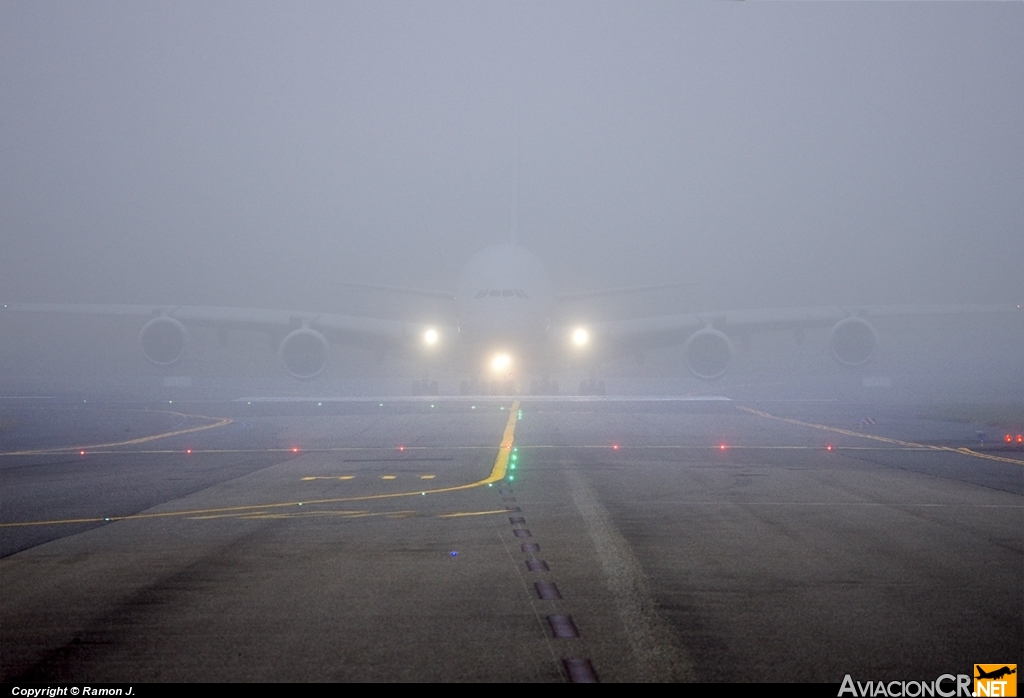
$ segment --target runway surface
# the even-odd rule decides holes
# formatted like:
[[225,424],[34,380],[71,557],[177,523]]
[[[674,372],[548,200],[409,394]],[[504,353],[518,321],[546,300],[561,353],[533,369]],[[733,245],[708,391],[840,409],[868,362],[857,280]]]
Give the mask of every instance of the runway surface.
[[0,400],[0,669],[4,681],[758,681],[931,680],[943,673],[971,673],[973,663],[1024,663],[1024,454],[1003,447],[994,428],[983,446],[969,423],[940,421],[914,407],[773,402],[524,399],[242,401],[198,404],[85,403],[56,400]]

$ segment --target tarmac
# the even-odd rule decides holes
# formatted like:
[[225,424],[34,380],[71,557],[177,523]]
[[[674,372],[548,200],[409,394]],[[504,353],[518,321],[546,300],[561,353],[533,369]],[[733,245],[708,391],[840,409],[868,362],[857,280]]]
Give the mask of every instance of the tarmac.
[[139,403],[0,398],[0,680],[146,683],[152,681],[774,681],[839,683],[847,673],[860,680],[932,680],[941,674],[972,673],[974,663],[1024,663],[1024,453],[1004,447],[995,433],[983,444],[969,423],[941,420],[912,407],[828,402],[586,398],[264,399],[253,397],[202,403]]

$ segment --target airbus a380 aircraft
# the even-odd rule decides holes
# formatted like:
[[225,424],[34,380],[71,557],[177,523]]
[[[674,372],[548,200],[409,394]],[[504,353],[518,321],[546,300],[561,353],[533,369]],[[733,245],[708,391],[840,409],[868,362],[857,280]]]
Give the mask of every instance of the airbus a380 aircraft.
[[[586,324],[562,321],[554,311],[560,301],[541,262],[517,243],[490,246],[474,256],[464,268],[455,293],[400,291],[428,295],[454,302],[456,325],[428,324],[347,315],[244,308],[195,306],[4,304],[5,312],[58,313],[138,316],[141,322],[138,342],[144,357],[154,364],[167,367],[180,361],[187,351],[190,326],[208,325],[249,329],[279,336],[278,353],[285,370],[297,379],[313,379],[326,369],[331,342],[366,347],[380,352],[397,349],[435,354],[461,352],[467,373],[505,381],[543,372],[552,361],[565,356],[614,356],[682,343],[687,369],[698,378],[713,379],[724,375],[734,355],[734,339],[762,331],[831,327],[828,343],[834,359],[847,367],[867,364],[877,349],[877,332],[870,320],[877,317],[946,314],[1014,313],[1014,321],[1024,318],[1020,305],[874,306],[801,308],[683,314]],[[596,297],[622,291],[606,291],[586,295]]]

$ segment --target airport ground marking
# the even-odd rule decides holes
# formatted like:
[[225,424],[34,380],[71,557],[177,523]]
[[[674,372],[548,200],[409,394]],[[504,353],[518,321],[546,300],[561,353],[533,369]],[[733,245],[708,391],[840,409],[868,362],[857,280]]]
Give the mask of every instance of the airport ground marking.
[[492,510],[468,512],[457,512],[435,515],[435,518],[454,518],[501,514],[507,515],[510,510],[506,508]]
[[738,406],[739,409],[758,416],[795,425],[813,428],[825,431],[882,442],[916,450],[924,450],[942,452],[947,452],[1001,462],[1024,466],[1024,460],[1004,457],[983,453],[964,447],[957,448],[924,444],[871,434],[867,434],[851,430],[779,416],[744,406]]
[[14,456],[60,454],[85,451],[89,453],[96,449],[108,448],[140,444],[166,438],[218,428],[231,424],[234,420],[203,415],[189,414],[166,410],[135,410],[133,411],[153,412],[172,415],[187,418],[211,420],[215,420],[213,423],[146,436],[123,441],[103,443],[90,445],[82,445],[54,448],[37,449],[0,453],[0,456]]
[[311,506],[346,502],[365,501],[403,497],[420,496],[466,490],[495,483],[503,479],[507,471],[517,420],[519,401],[515,400],[512,405],[507,423],[491,470],[487,478],[464,484],[440,488],[381,494],[297,501],[258,504],[164,512],[157,512],[106,517],[93,517],[57,520],[0,523],[0,528],[8,528],[53,525],[99,523],[121,521],[179,517],[198,518],[202,515],[233,515],[238,516],[271,509],[300,506]]
[[[191,455],[206,454],[287,453],[299,455],[341,452],[376,451],[395,451],[394,447],[345,446],[347,447],[281,448],[213,449],[192,448],[188,450]],[[139,455],[184,454],[186,449],[142,449],[120,450],[97,450],[97,446],[73,446],[54,449],[45,449],[11,452],[0,452],[0,456],[25,456],[66,454],[84,450],[90,455]],[[451,450],[456,451],[493,449],[493,445],[470,445],[466,446],[405,446],[404,451],[423,450]],[[374,462],[401,463],[437,459],[407,458],[400,457],[392,459],[374,459]],[[188,430],[156,435],[147,439],[162,438],[188,432]],[[218,423],[201,427],[202,430],[226,425]],[[98,448],[108,448],[119,444],[99,444]]]

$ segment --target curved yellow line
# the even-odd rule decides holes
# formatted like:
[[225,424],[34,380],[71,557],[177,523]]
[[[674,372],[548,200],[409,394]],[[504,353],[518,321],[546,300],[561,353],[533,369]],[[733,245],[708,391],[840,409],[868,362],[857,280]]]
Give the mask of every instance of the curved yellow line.
[[349,497],[244,505],[225,507],[129,515],[114,517],[100,517],[26,522],[0,523],[0,528],[85,523],[93,523],[217,514],[298,506],[304,506],[416,496],[465,490],[497,482],[505,476],[513,442],[519,404],[517,399],[513,404],[495,460],[489,475],[484,479],[466,484],[441,488],[395,493]]
[[160,439],[222,427],[232,423],[233,419],[187,414],[173,411],[155,410],[141,410],[148,412],[156,412],[160,414],[166,414],[189,418],[216,420],[214,423],[205,425],[147,436],[123,441],[55,448],[29,450],[0,453],[0,456],[13,456],[36,455],[57,454],[70,452],[131,445],[144,443]]
[[875,435],[862,433],[850,430],[788,418],[782,417],[744,406],[740,406],[737,408],[755,415],[800,426],[804,426],[826,431],[917,449],[956,453],[963,455],[1024,466],[1024,460],[1003,457],[982,453],[963,447],[957,448],[924,444]]

